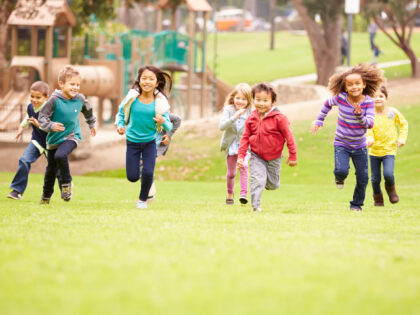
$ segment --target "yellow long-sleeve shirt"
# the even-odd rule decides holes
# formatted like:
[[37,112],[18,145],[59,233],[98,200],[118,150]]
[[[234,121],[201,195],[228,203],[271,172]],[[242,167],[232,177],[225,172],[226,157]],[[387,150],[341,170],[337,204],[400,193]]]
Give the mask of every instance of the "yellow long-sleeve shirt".
[[367,130],[367,141],[374,140],[373,146],[369,148],[369,155],[377,156],[381,157],[387,155],[396,155],[397,147],[397,141],[405,143],[408,135],[408,123],[404,116],[396,109],[392,107],[388,107],[388,112],[380,115],[375,113],[375,120],[373,128]]

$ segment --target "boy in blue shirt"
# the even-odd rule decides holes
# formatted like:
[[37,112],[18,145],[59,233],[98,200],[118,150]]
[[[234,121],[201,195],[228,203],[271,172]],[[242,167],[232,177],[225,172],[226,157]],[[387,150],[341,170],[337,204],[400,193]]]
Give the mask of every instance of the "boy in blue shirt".
[[92,136],[96,135],[95,123],[96,119],[93,113],[91,105],[85,97],[79,93],[81,80],[79,72],[74,67],[67,65],[59,72],[58,83],[61,90],[55,90],[41,110],[39,116],[40,127],[48,132],[47,138],[48,164],[45,172],[43,192],[41,200],[41,204],[48,204],[53,193],[56,174],[59,169],[61,176],[61,198],[66,201],[70,201],[72,197],[72,180],[68,160],[68,156],[76,147],[81,140],[81,131],[78,116],[81,111],[89,126]]
[[39,112],[49,95],[49,87],[47,83],[38,80],[37,82],[33,83],[30,89],[30,102],[27,107],[27,113],[19,127],[14,140],[19,141],[21,138],[24,130],[30,123],[32,126],[32,131],[31,142],[29,143],[19,161],[18,169],[13,179],[10,187],[12,190],[6,197],[17,200],[22,198],[23,195],[28,183],[28,176],[31,168],[31,164],[35,162],[42,154],[46,154],[46,141],[47,133],[40,129],[38,121]]

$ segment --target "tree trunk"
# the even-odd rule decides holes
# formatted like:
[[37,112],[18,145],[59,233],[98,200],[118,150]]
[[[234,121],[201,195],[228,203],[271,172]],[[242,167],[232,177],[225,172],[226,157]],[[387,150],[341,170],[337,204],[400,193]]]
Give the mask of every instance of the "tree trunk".
[[[11,12],[8,9],[8,5],[7,1],[2,1],[1,5],[0,6],[0,91],[3,84],[3,69],[5,69],[7,65],[8,61],[7,62],[8,41],[8,28],[7,21],[9,16]],[[0,94],[1,96],[1,91]]]
[[335,71],[336,66],[340,65],[340,31],[342,27],[342,16],[340,15],[336,17],[322,16],[323,29],[310,16],[307,9],[301,0],[292,0],[292,3],[297,11],[307,32],[310,41],[316,67],[317,77],[316,83],[327,86],[329,78]]
[[420,65],[417,57],[415,53],[410,46],[406,45],[401,45],[401,47],[402,49],[409,59],[411,64],[412,72],[412,77],[415,78],[419,78],[420,76]]

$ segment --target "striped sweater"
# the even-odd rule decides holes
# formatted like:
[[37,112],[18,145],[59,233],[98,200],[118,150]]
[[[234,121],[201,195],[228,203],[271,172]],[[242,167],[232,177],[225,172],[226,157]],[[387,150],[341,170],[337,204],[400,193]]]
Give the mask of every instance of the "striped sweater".
[[338,116],[336,134],[335,132],[334,146],[340,146],[345,147],[351,150],[355,150],[366,147],[366,130],[372,128],[374,124],[374,100],[370,97],[366,95],[364,100],[360,105],[362,113],[359,115],[354,114],[354,108],[347,99],[347,93],[343,92],[326,100],[319,114],[315,123],[317,125],[322,126],[325,118],[334,105],[337,106],[339,111]]

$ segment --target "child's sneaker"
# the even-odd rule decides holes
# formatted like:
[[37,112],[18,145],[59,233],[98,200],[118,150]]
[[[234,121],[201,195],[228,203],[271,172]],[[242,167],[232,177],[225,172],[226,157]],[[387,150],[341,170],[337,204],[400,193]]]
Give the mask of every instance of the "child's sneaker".
[[68,182],[70,183],[63,183],[61,186],[61,198],[65,201],[70,201],[72,197],[72,182]]
[[253,208],[253,212],[261,212],[262,211],[261,208]]
[[350,207],[351,212],[352,211],[362,211],[362,208],[360,206],[352,205]]
[[340,180],[336,179],[335,181],[337,189],[338,188],[339,189],[343,189],[344,185],[344,180]]
[[240,196],[239,200],[241,204],[247,204],[248,202],[247,196],[241,195],[243,196]]
[[6,196],[11,199],[18,200],[22,199],[22,194],[19,192],[15,190],[13,190]]
[[139,209],[146,209],[147,207],[147,201],[138,200],[136,204],[136,207]]
[[40,204],[49,204],[50,202],[50,197],[45,197],[43,194],[41,198]]

